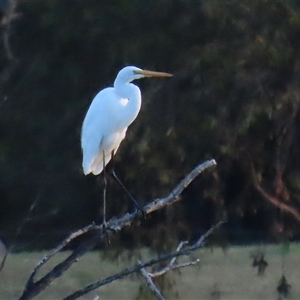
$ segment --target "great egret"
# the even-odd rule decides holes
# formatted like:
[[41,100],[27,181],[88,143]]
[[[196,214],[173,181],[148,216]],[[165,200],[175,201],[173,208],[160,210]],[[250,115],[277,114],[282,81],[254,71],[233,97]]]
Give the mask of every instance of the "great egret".
[[[127,128],[135,119],[140,111],[141,103],[141,93],[139,88],[130,82],[145,77],[171,77],[172,75],[168,73],[143,70],[134,66],[128,66],[120,70],[114,82],[114,86],[106,88],[100,91],[93,100],[88,110],[83,123],[81,135],[81,144],[83,156],[83,171],[85,175],[92,173],[96,175],[100,174],[117,151],[121,142],[125,137]],[[130,196],[136,205],[138,205],[115,175],[113,171],[114,177]],[[103,207],[103,222],[105,223],[105,198]],[[106,195],[104,189],[104,199]],[[104,175],[104,181],[106,185],[106,182]]]

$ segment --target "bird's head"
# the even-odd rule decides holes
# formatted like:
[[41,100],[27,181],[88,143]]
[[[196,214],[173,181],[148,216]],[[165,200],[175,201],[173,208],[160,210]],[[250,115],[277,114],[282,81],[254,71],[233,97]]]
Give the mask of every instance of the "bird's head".
[[124,82],[131,82],[131,81],[145,77],[170,77],[173,75],[168,73],[162,72],[158,72],[140,69],[140,68],[133,66],[127,66],[120,70],[120,71],[118,74],[116,79],[120,80]]

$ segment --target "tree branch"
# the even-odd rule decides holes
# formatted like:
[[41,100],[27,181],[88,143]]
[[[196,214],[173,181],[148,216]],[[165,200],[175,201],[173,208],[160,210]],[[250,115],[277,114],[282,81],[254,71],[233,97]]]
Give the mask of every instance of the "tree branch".
[[300,222],[300,213],[297,209],[292,206],[287,204],[282,201],[277,197],[273,196],[266,192],[263,188],[260,183],[260,181],[255,171],[253,164],[251,162],[250,167],[253,185],[255,189],[264,199],[268,201],[272,204],[277,207],[282,211],[289,213],[299,222]]
[[[140,270],[142,275],[145,279],[149,287],[152,291],[158,300],[165,300],[165,299],[160,292],[156,286],[153,282],[152,279],[149,274],[145,269],[146,268],[141,268],[141,270]],[[143,264],[139,261],[138,260],[139,264]]]
[[95,224],[91,224],[71,234],[56,247],[47,255],[39,261],[37,265],[34,269],[28,280],[27,285],[29,285],[33,283],[34,277],[39,269],[57,253],[60,251],[74,239],[86,233],[92,229],[94,229],[96,225]]
[[77,291],[63,299],[66,300],[73,300],[78,298],[102,286],[122,278],[128,275],[141,270],[142,269],[153,265],[160,262],[176,257],[189,254],[194,251],[203,246],[206,239],[218,228],[226,221],[222,220],[214,226],[198,239],[193,245],[184,247],[180,250],[165,254],[162,255],[156,258],[154,258],[144,263],[139,263],[131,267],[129,267],[116,274],[113,275],[89,285],[82,289]]
[[[152,279],[163,275],[169,271],[176,269],[198,264],[200,260],[198,259],[194,261],[180,264],[174,265],[175,262],[177,257],[173,257],[167,266],[159,270],[154,273],[149,272],[144,268],[140,269],[141,273],[145,279],[149,287],[153,292],[155,294],[156,298],[160,300],[164,300],[164,298],[154,283]],[[177,251],[179,251],[184,245],[188,244],[188,241],[183,241],[185,242],[180,242],[176,250]],[[141,264],[140,260],[138,262]]]
[[194,259],[196,260],[184,263],[173,265],[169,265],[165,268],[161,270],[154,273],[148,273],[151,278],[155,278],[160,276],[164,274],[169,271],[186,267],[190,266],[194,266],[197,265],[200,261],[200,259]]
[[[33,271],[28,280],[20,300],[31,299],[43,290],[54,280],[59,277],[74,263],[87,252],[93,249],[99,242],[99,240],[112,234],[112,231],[104,230],[102,225],[91,224],[71,234],[39,262]],[[180,200],[180,195],[185,188],[201,173],[205,170],[216,165],[215,160],[209,160],[195,167],[171,192],[167,197],[156,199],[143,207],[144,215],[151,213],[164,207],[172,204]],[[59,251],[61,250],[75,238],[87,233],[91,233],[89,237],[63,261],[57,265],[38,281],[34,281],[34,278],[38,270],[52,257]],[[107,226],[112,229],[115,233],[123,228],[130,226],[137,217],[142,217],[142,213],[140,211],[136,211],[130,214],[128,213],[121,218],[118,219],[114,218],[107,222]],[[142,266],[146,267],[147,265]]]
[[[155,278],[161,276],[167,272],[173,270],[189,266],[198,264],[200,260],[198,259],[188,262],[180,264],[174,265],[175,262],[177,257],[173,257],[167,266],[157,271],[153,272],[148,272],[148,274],[151,278]],[[184,245],[188,244],[188,241],[183,241],[185,242],[180,242],[179,246],[177,247],[176,251],[179,251]]]
[[254,188],[259,192],[262,197],[277,207],[281,210],[285,212],[290,213],[299,223],[300,221],[300,212],[295,208],[283,202],[279,199],[269,194],[263,189],[259,183],[255,181],[254,184]]

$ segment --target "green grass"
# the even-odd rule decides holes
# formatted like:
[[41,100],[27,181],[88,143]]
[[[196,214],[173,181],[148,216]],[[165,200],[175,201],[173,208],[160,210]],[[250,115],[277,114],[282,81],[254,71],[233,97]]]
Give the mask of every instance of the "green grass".
[[[300,299],[300,269],[299,265],[300,259],[300,244],[291,244],[287,252],[282,245],[273,245],[242,247],[231,247],[224,251],[219,248],[206,248],[192,254],[194,258],[199,257],[201,262],[198,266],[183,268],[180,273],[173,272],[172,278],[177,283],[172,287],[173,293],[179,299],[227,299],[278,299],[276,288],[283,271],[292,288],[289,299]],[[91,252],[82,258],[74,265],[60,278],[55,281],[42,293],[35,299],[61,299],[75,290],[124,268],[130,264],[122,255],[118,262],[103,260],[99,252]],[[16,253],[9,256],[5,266],[0,275],[0,299],[16,299],[20,296],[27,278],[38,261],[45,253]],[[97,295],[102,299],[135,299],[140,285],[143,284],[143,278],[136,276],[130,276],[103,287],[81,298],[91,300]],[[257,270],[252,267],[252,260],[249,255],[256,251],[263,251],[268,265],[264,275],[258,277]],[[69,253],[65,252],[56,256],[45,265],[48,270]],[[143,249],[144,262],[147,255]]]

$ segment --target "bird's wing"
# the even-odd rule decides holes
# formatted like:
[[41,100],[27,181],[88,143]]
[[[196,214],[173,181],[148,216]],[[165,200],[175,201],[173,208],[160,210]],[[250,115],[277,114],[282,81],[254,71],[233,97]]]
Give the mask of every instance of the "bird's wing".
[[[112,90],[109,88],[107,88],[98,93],[92,102],[88,110],[83,123],[81,135],[81,144],[83,155],[83,163],[82,163],[84,174],[94,173],[95,164],[100,165],[97,169],[98,174],[102,171],[103,167],[103,150],[105,150],[101,148],[102,141],[107,134],[107,132],[109,129],[109,117],[106,106],[112,95]],[[108,164],[108,161],[104,163]]]

